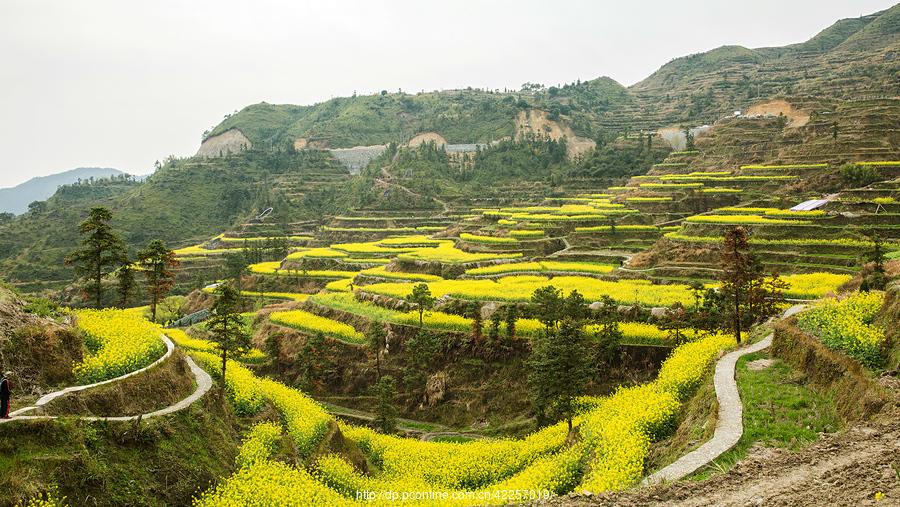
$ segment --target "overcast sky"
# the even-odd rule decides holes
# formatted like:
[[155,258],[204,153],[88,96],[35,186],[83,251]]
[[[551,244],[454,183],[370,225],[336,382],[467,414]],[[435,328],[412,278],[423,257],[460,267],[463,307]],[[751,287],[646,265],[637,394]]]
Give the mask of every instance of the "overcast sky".
[[520,0],[498,1],[389,1],[151,0],[0,0],[0,151],[0,187],[11,186],[29,178],[83,166],[109,166],[135,174],[150,173],[154,161],[171,154],[183,156],[195,153],[202,132],[218,123],[225,114],[256,102],[310,104],[338,96],[401,88],[407,92],[462,87],[518,88],[523,82],[554,84],[606,75],[626,85],[636,83],[672,58],[732,43],[752,47],[784,45],[804,41],[840,18],[855,17],[891,7],[891,0],[618,1]]

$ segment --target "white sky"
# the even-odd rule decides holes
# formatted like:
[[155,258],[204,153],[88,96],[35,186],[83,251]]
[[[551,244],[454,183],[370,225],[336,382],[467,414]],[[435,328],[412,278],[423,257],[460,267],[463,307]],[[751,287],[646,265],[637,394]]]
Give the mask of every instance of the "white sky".
[[731,43],[748,47],[777,46],[804,41],[841,18],[861,16],[890,7],[892,0],[617,1],[539,0],[468,1],[395,1],[149,0],[0,0],[0,187],[10,186],[30,178],[82,166],[115,167],[134,174],[150,173],[153,162],[170,154],[182,156],[196,152],[202,131],[217,124],[225,114],[257,102],[309,104],[338,96],[401,88],[407,92],[462,87],[517,88],[526,81],[550,85],[607,75],[628,86],[642,79],[672,58]]

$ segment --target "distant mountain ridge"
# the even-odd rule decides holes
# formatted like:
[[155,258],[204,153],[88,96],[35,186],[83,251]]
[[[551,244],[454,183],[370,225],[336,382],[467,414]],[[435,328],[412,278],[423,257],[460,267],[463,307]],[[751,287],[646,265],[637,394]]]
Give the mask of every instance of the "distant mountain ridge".
[[101,178],[124,174],[122,171],[113,168],[81,167],[59,173],[33,178],[16,186],[7,188],[0,188],[0,212],[19,214],[26,212],[29,204],[34,201],[44,201],[54,194],[59,186],[75,183],[80,179]]
[[[533,109],[548,111],[550,119],[567,124],[579,136],[592,139],[614,132],[708,124],[766,99],[789,96],[802,100],[854,100],[875,96],[896,97],[900,75],[900,3],[886,10],[864,16],[839,20],[807,41],[782,47],[747,48],[739,45],[722,46],[700,53],[675,58],[641,81],[627,88],[607,77],[567,84],[561,87],[526,84],[519,90],[481,90],[472,88],[421,93],[382,93],[337,98],[311,105],[252,104],[229,116],[207,133],[199,154],[221,152],[228,153],[245,149],[322,149],[402,143],[422,133],[436,133],[451,143],[487,143],[516,135],[515,119],[522,110]],[[224,147],[218,147],[230,136],[239,140]]]

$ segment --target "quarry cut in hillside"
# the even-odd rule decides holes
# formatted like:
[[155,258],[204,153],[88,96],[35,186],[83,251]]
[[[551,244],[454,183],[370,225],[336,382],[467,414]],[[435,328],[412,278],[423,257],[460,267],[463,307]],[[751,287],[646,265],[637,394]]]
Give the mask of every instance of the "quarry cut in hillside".
[[759,103],[753,105],[748,108],[744,115],[749,117],[762,116],[778,116],[782,115],[788,119],[787,127],[801,127],[805,125],[810,121],[810,115],[794,108],[792,104],[785,100],[778,99]]
[[241,152],[252,148],[252,143],[239,129],[230,129],[218,135],[212,136],[204,140],[197,152],[197,156],[204,157],[220,157]]
[[571,158],[589,151],[595,147],[595,142],[590,139],[580,137],[567,125],[550,119],[546,111],[531,109],[527,111],[522,111],[517,115],[515,123],[516,129],[516,139],[520,140],[529,136],[545,137],[555,141],[566,140],[568,156]]

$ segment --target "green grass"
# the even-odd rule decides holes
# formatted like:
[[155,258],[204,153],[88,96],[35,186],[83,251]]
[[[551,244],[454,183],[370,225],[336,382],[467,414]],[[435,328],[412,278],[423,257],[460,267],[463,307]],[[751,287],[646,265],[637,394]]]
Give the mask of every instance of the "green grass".
[[55,489],[57,498],[66,496],[68,505],[188,505],[199,488],[204,488],[214,480],[231,473],[244,422],[236,418],[228,406],[201,400],[189,408],[166,417],[144,420],[138,427],[130,422],[87,422],[67,418],[51,421],[27,421],[0,426],[0,486],[7,493],[2,504],[11,506]]
[[703,480],[716,473],[726,471],[747,455],[749,449],[755,444],[795,451],[804,447],[817,439],[820,432],[836,432],[840,427],[840,421],[832,398],[813,391],[804,385],[803,380],[793,368],[777,359],[767,368],[757,371],[747,369],[747,362],[770,357],[766,351],[745,355],[738,361],[736,374],[738,387],[744,407],[744,433],[736,446],[690,477],[695,480]]

